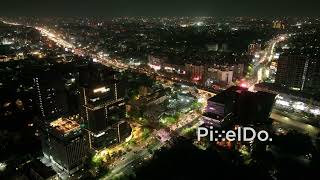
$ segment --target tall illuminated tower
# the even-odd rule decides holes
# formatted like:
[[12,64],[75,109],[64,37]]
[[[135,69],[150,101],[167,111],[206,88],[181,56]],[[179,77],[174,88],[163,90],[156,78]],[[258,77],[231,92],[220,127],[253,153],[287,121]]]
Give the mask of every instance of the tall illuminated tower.
[[119,141],[119,123],[122,123],[125,116],[125,105],[124,101],[125,87],[118,77],[119,74],[111,69],[99,64],[90,63],[89,65],[81,69],[79,78],[80,82],[80,92],[81,114],[81,121],[80,123],[84,125],[88,132],[90,147],[94,149],[98,149],[109,145]]

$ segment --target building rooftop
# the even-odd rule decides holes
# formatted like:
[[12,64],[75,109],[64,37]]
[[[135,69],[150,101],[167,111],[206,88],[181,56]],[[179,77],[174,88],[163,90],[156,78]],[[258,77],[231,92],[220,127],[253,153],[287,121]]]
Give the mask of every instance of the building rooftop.
[[236,94],[234,93],[240,93],[244,91],[246,91],[249,89],[237,86],[233,86],[229,88],[222,92],[221,92],[215,96],[212,97],[208,99],[208,101],[224,104],[225,102],[228,98],[234,98],[232,97]]
[[50,123],[50,126],[54,128],[55,130],[64,135],[76,130],[80,129],[80,125],[76,122],[74,117],[70,117],[66,118],[60,118]]

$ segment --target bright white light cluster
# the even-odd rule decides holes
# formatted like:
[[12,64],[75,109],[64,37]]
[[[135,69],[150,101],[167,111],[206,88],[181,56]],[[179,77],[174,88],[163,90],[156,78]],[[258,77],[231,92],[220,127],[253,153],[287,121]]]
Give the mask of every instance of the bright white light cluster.
[[294,102],[292,106],[293,106],[293,108],[297,110],[304,111],[307,109],[306,105],[302,102]]
[[161,69],[161,66],[159,65],[148,64],[150,68],[155,69],[153,70],[157,71]]
[[0,163],[0,172],[5,170],[7,165],[6,163]]
[[314,106],[309,107],[309,106],[305,105],[307,104],[302,102],[297,101],[293,101],[285,100],[285,98],[281,96],[278,95],[276,98],[276,100],[275,104],[278,105],[283,106],[287,108],[288,108],[292,107],[293,109],[299,111],[303,111],[312,114],[316,116],[319,116],[320,114],[320,109]]
[[311,109],[310,112],[315,115],[318,116],[320,115],[320,109]]
[[284,106],[288,106],[286,107],[290,106],[290,103],[286,101],[278,99],[277,101],[276,99],[276,104],[277,104]]

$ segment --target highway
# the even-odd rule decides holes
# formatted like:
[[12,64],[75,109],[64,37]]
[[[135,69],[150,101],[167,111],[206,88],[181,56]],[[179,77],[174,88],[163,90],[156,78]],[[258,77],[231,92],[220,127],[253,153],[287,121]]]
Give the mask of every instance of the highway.
[[258,74],[258,73],[261,68],[265,68],[268,69],[268,64],[273,60],[275,48],[278,43],[285,40],[287,37],[286,33],[282,35],[280,35],[272,39],[267,43],[267,47],[259,53],[260,57],[253,65],[253,72],[251,77],[247,78],[249,90],[253,90],[255,84],[260,82],[263,79],[259,79]]
[[[141,162],[142,161],[146,158],[150,157],[151,155],[148,149],[149,148],[138,148],[133,150],[122,158],[124,159],[122,160],[120,160],[111,171],[110,173],[109,173],[104,177],[101,179],[112,179],[117,176],[122,174],[123,173],[133,170],[134,166]],[[159,149],[165,145],[167,143],[158,141],[156,144],[153,144],[153,148],[151,150],[153,151]]]
[[310,135],[311,137],[315,137],[319,134],[320,130],[319,128],[303,122],[296,120],[293,119],[289,117],[283,115],[278,112],[274,111],[273,110],[270,117],[276,121],[280,123],[285,126],[290,128],[290,127],[297,130],[301,131],[302,133],[306,133]]
[[54,42],[58,45],[63,47],[66,48],[73,50],[75,50],[75,46],[72,44],[68,42],[63,39],[58,35],[57,35],[53,32],[51,32],[48,30],[41,27],[35,27],[35,29],[39,31],[43,36],[47,36],[48,38],[49,39]]

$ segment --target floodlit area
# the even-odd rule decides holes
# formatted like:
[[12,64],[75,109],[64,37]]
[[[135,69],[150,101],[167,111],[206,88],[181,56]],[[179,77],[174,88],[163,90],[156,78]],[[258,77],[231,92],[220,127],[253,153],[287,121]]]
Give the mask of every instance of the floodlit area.
[[7,164],[5,163],[0,163],[0,172],[5,170],[7,166]]
[[147,141],[151,134],[151,132],[146,132],[145,128],[142,127],[138,124],[134,123],[130,126],[132,127],[132,132],[130,136],[123,142],[114,146],[103,149],[99,151],[93,156],[92,161],[95,164],[102,162],[110,165],[125,156],[127,152],[129,152],[136,148],[142,147]]
[[74,121],[73,117],[68,117],[70,118],[60,118],[50,123],[50,126],[54,128],[58,131],[63,134],[66,134],[72,131],[74,131],[80,129],[80,125],[75,121]]
[[291,110],[308,113],[315,116],[319,116],[320,114],[320,110],[317,106],[309,105],[303,102],[290,100],[281,96],[277,96],[276,99],[275,106],[277,107],[286,109]]

